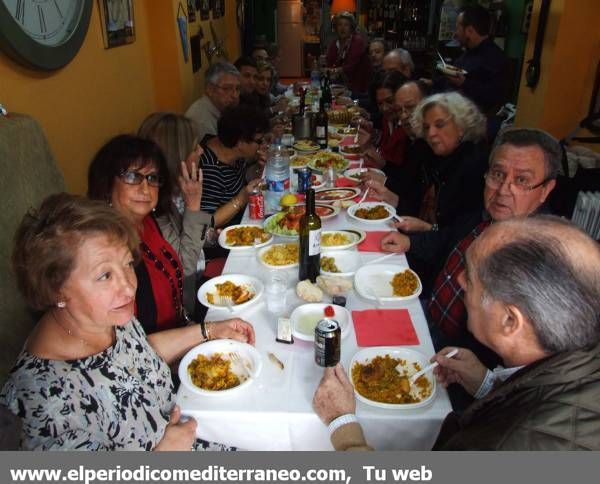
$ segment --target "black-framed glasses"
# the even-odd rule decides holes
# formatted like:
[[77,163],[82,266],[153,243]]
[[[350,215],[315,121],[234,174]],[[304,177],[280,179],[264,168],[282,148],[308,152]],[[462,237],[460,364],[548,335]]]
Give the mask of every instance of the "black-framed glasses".
[[145,179],[150,186],[157,187],[161,187],[163,184],[163,180],[161,176],[156,173],[152,173],[145,175],[133,170],[126,170],[119,174],[119,178],[125,183],[131,185],[140,185]]
[[[523,194],[536,189],[546,184],[550,180],[546,177],[540,182],[536,184],[532,184],[526,177],[520,176],[516,176],[513,180],[509,180],[508,184],[509,186],[509,190],[514,194]],[[490,170],[484,175],[485,181],[487,186],[494,189],[498,189],[506,182],[507,174],[499,170]]]

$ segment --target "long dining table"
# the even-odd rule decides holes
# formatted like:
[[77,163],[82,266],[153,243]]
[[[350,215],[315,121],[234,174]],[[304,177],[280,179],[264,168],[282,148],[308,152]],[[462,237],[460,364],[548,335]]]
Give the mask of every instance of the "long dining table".
[[[293,344],[283,344],[275,341],[278,317],[268,312],[263,295],[263,299],[235,315],[253,324],[256,334],[256,347],[263,359],[262,370],[253,383],[236,394],[216,397],[205,397],[194,394],[181,385],[177,395],[177,403],[181,406],[183,414],[195,418],[198,422],[197,437],[247,450],[333,450],[327,428],[315,413],[312,406],[313,396],[324,370],[315,363],[313,343],[296,339]],[[432,403],[425,407],[410,410],[379,408],[357,401],[356,413],[370,445],[379,450],[429,450],[432,446],[445,416],[452,410],[446,390],[438,385]],[[423,310],[418,298],[400,303],[385,302],[384,308],[407,308],[420,343],[408,347],[431,357],[434,351]],[[229,252],[223,274],[243,274],[263,278],[268,270],[258,259],[256,249]],[[367,231],[393,230],[385,223],[366,225],[350,218],[343,208],[334,218],[322,221],[323,230],[356,229]],[[297,297],[295,290],[298,279],[298,268],[288,269],[288,284],[285,316],[289,316],[293,309],[305,303]],[[360,350],[352,323],[349,334],[341,341],[341,362],[347,369],[353,355]],[[376,308],[376,301],[367,300],[352,290],[347,295],[346,308],[350,311]],[[228,310],[210,309],[205,320],[220,320],[232,317]],[[396,254],[384,263],[409,267],[404,254]],[[383,255],[376,252],[358,252],[362,264]],[[270,351],[285,365],[283,370],[271,362],[267,356]],[[247,210],[243,222],[257,222],[249,220]],[[332,300],[324,295],[324,302]]]

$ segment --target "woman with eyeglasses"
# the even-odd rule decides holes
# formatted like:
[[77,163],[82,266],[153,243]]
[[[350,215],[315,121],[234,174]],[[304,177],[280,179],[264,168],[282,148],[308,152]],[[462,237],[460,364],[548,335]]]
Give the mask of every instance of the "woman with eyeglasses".
[[[136,314],[147,333],[184,325],[187,314],[183,305],[183,293],[185,270],[182,259],[173,245],[166,240],[161,229],[168,225],[176,210],[173,205],[171,176],[163,153],[153,141],[130,135],[121,135],[112,139],[100,149],[91,162],[88,173],[88,198],[105,201],[123,215],[132,223],[140,237],[140,248],[142,263],[135,265],[138,284],[136,296]],[[197,168],[194,164],[190,170],[183,170],[181,176],[198,190],[200,182],[197,176]],[[210,215],[205,214],[205,228],[210,222]],[[184,230],[179,236],[180,241],[187,237]],[[177,230],[172,230],[171,235],[175,236]],[[200,244],[203,240],[190,242]],[[182,193],[187,189],[182,185]]]
[[138,131],[140,137],[154,141],[160,148],[165,156],[169,172],[173,204],[176,210],[171,210],[165,215],[157,217],[156,220],[164,237],[175,249],[181,260],[185,276],[184,283],[184,304],[189,313],[194,311],[196,300],[196,284],[197,278],[205,268],[203,248],[206,239],[212,240],[215,231],[211,229],[211,215],[200,209],[202,194],[202,171],[199,167],[199,159],[203,152],[199,145],[195,132],[194,122],[180,114],[169,112],[157,112],[150,115],[143,121]]
[[262,143],[265,134],[269,129],[269,122],[263,112],[255,107],[241,105],[224,110],[218,122],[217,136],[210,138],[204,146],[204,152],[200,158],[200,164],[203,174],[202,201],[201,209],[213,215],[215,226],[220,227],[239,222],[250,193],[260,184],[260,179],[247,180],[246,176],[247,168],[247,160],[255,158]]

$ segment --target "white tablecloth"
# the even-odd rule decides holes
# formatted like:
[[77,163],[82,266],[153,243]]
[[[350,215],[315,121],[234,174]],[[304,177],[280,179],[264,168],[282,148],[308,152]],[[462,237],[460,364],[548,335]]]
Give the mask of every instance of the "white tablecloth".
[[[181,387],[176,399],[185,415],[193,416],[198,422],[197,435],[206,440],[218,442],[248,450],[332,450],[328,430],[312,410],[312,398],[323,372],[314,362],[313,343],[297,340],[291,345],[275,342],[277,317],[267,312],[264,299],[238,315],[253,324],[256,332],[256,346],[263,358],[263,370],[254,383],[237,395],[222,397],[197,397]],[[429,450],[434,442],[443,419],[452,410],[446,391],[438,386],[433,403],[427,407],[408,411],[381,409],[357,402],[357,416],[363,427],[369,444],[379,450]],[[244,252],[230,252],[223,274],[246,274],[260,277],[267,271],[257,259],[255,250]],[[401,305],[386,304],[386,307],[405,307],[409,310],[420,344],[409,348],[420,351],[429,357],[434,353],[425,318],[419,300]],[[389,230],[387,224],[365,225],[352,221],[343,210],[335,219],[323,221],[323,229],[358,228],[364,230]],[[303,303],[294,293],[298,278],[297,269],[288,270],[289,279],[286,317],[295,308]],[[352,356],[359,350],[353,327],[348,336],[342,340],[342,362],[347,369]],[[348,311],[373,308],[374,304],[351,291],[346,298]],[[209,310],[206,320],[226,319],[231,315],[226,311]],[[286,365],[283,372],[268,359],[267,352],[272,352]],[[407,265],[405,255],[395,255],[385,263]],[[361,259],[366,262],[383,254],[360,252]]]

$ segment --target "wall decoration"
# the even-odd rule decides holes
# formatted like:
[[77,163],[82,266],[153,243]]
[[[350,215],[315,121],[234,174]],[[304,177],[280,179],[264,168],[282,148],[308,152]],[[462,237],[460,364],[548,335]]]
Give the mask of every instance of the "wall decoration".
[[187,26],[188,20],[186,16],[185,9],[180,1],[178,7],[177,21],[182,49],[185,64],[187,63],[189,58],[189,49],[187,31]]
[[201,36],[198,34],[190,37],[190,47],[192,62],[192,72],[194,73],[200,70],[201,66]]
[[110,48],[131,43],[135,41],[134,13],[132,0],[99,0],[99,7],[105,48]]
[[196,21],[196,9],[194,4],[194,0],[187,0],[187,5],[188,19],[189,23],[192,23]]
[[226,3],[225,0],[218,0],[216,1],[220,2],[220,12],[222,17],[226,16],[225,15],[225,7]]
[[210,0],[198,0],[197,3],[199,3],[200,16],[201,20],[207,20],[210,18],[210,14],[211,4]]
[[221,17],[222,15],[221,11],[222,5],[220,0],[213,0],[213,19],[216,19]]

